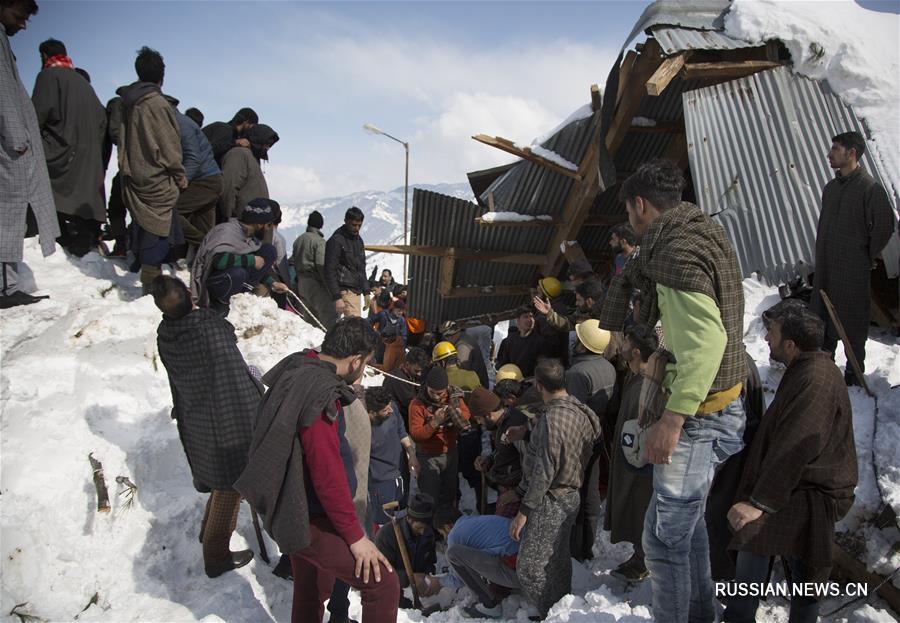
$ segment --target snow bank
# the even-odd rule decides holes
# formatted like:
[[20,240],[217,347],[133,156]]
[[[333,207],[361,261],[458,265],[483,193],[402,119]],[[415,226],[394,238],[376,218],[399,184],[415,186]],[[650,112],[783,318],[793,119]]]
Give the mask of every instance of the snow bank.
[[[28,307],[0,311],[0,454],[3,468],[0,477],[0,610],[5,614],[23,602],[20,611],[49,620],[118,621],[287,621],[290,617],[292,585],[272,575],[258,558],[244,568],[211,581],[204,575],[197,533],[205,499],[194,490],[174,422],[170,418],[171,400],[166,376],[156,353],[155,332],[160,316],[149,297],[141,297],[136,275],[126,272],[122,261],[109,261],[92,254],[78,261],[59,252],[43,260],[34,239],[26,242],[24,281],[32,291],[36,285],[53,298]],[[594,562],[573,565],[573,593],[554,606],[548,621],[576,623],[650,621],[650,585],[628,586],[608,573],[631,553],[628,545],[611,545],[604,536],[599,539]],[[318,343],[323,335],[290,314],[277,310],[272,300],[243,295],[234,298],[229,320],[234,324],[239,346],[248,362],[265,371],[286,354]],[[877,337],[869,342],[869,375],[881,397],[878,433],[873,445],[880,464],[897,466],[897,392],[890,393],[889,382],[896,382],[900,346]],[[853,397],[861,471],[853,522],[860,527],[878,507],[871,461],[874,408],[870,400],[854,389]],[[747,279],[746,340],[771,393],[781,372],[769,364],[758,314],[777,298],[772,289]],[[87,454],[92,452],[103,464],[113,507],[109,514],[98,514]],[[881,554],[897,534],[864,528],[873,565],[882,571],[898,562]],[[856,603],[831,621],[894,621],[877,599],[873,606]],[[445,590],[442,599],[455,607],[428,620],[435,623],[455,623],[465,620],[458,607],[472,600],[467,590],[455,596]],[[241,510],[232,548],[256,547],[246,505]],[[126,475],[140,488],[133,507],[126,509],[114,479]],[[787,621],[786,603],[776,599],[760,611],[760,621]],[[513,597],[503,604],[507,620],[524,620],[519,598]],[[881,472],[894,503],[899,496],[896,467]],[[421,614],[403,610],[398,621],[423,621]],[[360,619],[359,598],[352,594],[351,616]],[[825,611],[840,605],[840,600],[828,600]],[[278,549],[267,539],[270,556]]]
[[825,3],[781,2],[774,0],[734,0],[725,19],[725,32],[730,36],[756,44],[778,38],[787,46],[793,61],[793,70],[802,75],[827,82],[837,95],[866,121],[873,137],[869,144],[870,154],[881,162],[882,173],[886,175],[896,194],[900,192],[900,116],[897,111],[900,94],[898,39],[900,31],[900,18],[897,14],[867,10],[850,0],[842,0]]

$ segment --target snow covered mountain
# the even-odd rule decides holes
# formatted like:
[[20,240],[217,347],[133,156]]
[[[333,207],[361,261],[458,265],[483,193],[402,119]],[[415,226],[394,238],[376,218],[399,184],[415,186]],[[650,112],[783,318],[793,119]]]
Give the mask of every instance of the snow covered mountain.
[[[283,219],[278,231],[286,238],[289,249],[297,237],[305,232],[308,215],[315,209],[323,215],[325,223],[323,233],[326,238],[343,223],[344,214],[348,208],[355,206],[361,209],[366,217],[360,234],[367,244],[403,244],[404,187],[388,191],[364,191],[340,197],[328,198],[296,204],[282,206]],[[467,200],[475,201],[470,186],[464,183],[421,185],[409,186],[409,218],[412,219],[413,188],[419,188]],[[397,280],[401,281],[402,256],[393,254],[373,254],[368,258],[369,270],[375,267],[392,269]]]

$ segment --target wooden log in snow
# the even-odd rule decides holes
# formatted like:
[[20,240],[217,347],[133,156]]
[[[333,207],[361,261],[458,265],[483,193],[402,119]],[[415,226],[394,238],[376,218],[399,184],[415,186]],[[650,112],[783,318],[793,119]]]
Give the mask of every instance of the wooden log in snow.
[[110,508],[109,497],[104,475],[102,464],[94,458],[92,452],[88,457],[90,462],[93,474],[93,480],[97,494],[97,512],[110,512]]

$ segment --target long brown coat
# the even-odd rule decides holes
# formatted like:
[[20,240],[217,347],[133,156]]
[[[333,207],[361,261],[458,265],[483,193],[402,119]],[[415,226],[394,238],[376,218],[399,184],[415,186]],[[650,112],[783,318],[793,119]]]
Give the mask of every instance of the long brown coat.
[[838,176],[826,184],[822,196],[822,207],[818,224],[815,254],[815,270],[811,308],[826,321],[827,334],[837,341],[837,333],[822,303],[819,290],[824,289],[833,303],[839,319],[844,326],[853,349],[862,363],[871,315],[871,270],[874,262],[888,242],[895,228],[896,219],[885,189],[860,167],[846,177]]
[[847,513],[853,502],[858,473],[850,402],[842,374],[825,352],[818,351],[799,354],[785,372],[774,399],[765,414],[750,448],[736,501],[750,502],[760,508],[768,509],[761,518],[748,524],[733,537],[730,548],[759,554],[798,558],[819,569],[830,568],[834,523]]

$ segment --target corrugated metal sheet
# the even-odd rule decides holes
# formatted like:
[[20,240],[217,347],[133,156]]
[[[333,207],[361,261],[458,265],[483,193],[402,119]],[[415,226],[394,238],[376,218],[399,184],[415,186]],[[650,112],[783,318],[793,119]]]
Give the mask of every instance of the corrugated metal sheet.
[[686,50],[727,50],[754,47],[747,42],[730,37],[719,31],[700,29],[674,28],[662,26],[652,28],[652,32],[664,52],[669,55]]
[[[411,244],[522,253],[543,253],[553,232],[551,228],[511,228],[478,226],[473,220],[484,211],[477,204],[432,192],[414,189]],[[527,297],[485,296],[475,298],[449,299],[442,298],[438,291],[440,284],[441,258],[412,256],[410,265],[409,314],[434,322],[511,309],[527,301]],[[536,267],[494,262],[457,261],[454,279],[454,286],[488,286],[530,284],[534,279]]]
[[[792,278],[797,261],[812,263],[822,188],[834,176],[826,160],[831,136],[851,129],[867,134],[856,116],[824,83],[793,74],[786,68],[777,68],[741,79],[687,92],[683,95],[690,164],[699,206],[722,224],[735,246],[745,277],[755,271],[771,282],[780,282]],[[889,274],[896,274],[898,259],[895,245],[884,253]],[[862,164],[883,184],[879,171],[866,155]]]

